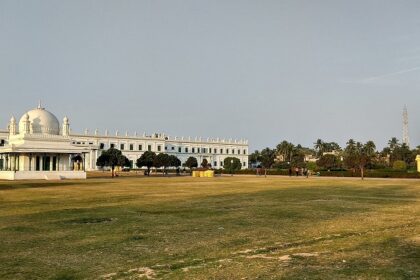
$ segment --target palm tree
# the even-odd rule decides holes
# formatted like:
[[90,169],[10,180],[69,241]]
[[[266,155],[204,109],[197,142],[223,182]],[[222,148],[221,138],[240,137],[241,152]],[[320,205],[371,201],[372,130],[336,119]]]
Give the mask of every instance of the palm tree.
[[286,161],[291,161],[292,156],[293,158],[293,153],[295,146],[291,143],[285,140],[278,144],[277,147],[277,153],[283,156],[283,160]]
[[345,149],[345,153],[348,154],[354,154],[354,153],[356,150],[356,142],[352,139],[351,139],[346,143],[347,145]]
[[366,154],[370,157],[372,157],[376,155],[376,146],[373,141],[370,141],[366,142],[365,146],[365,150]]
[[392,152],[395,148],[399,147],[399,141],[396,137],[392,137],[388,142],[388,145]]
[[323,154],[325,146],[324,144],[325,144],[321,139],[317,139],[317,140],[314,144],[314,148],[317,152],[317,156],[321,156]]
[[362,142],[357,142],[356,145],[356,153],[354,159],[356,164],[360,170],[361,174],[361,178],[363,181],[364,177],[364,173],[366,166],[373,158],[376,154],[376,146],[373,141],[369,141],[365,144],[360,143]]

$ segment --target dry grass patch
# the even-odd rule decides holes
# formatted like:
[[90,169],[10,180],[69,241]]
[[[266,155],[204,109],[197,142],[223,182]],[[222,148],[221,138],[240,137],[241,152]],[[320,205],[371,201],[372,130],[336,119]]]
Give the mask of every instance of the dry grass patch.
[[278,178],[237,177],[201,178],[177,177],[165,178],[121,177],[116,179],[104,178],[93,178],[83,181],[41,182],[0,182],[0,278],[5,279],[253,279],[305,278],[318,279],[411,279],[420,277],[419,260],[419,180],[373,180]]

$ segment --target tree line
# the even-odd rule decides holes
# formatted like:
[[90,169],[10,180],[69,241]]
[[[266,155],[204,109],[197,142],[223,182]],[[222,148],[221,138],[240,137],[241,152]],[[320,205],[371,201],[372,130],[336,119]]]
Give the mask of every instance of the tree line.
[[405,170],[409,168],[415,168],[416,160],[416,155],[420,153],[420,145],[415,149],[410,149],[405,143],[401,143],[395,136],[388,141],[388,146],[378,152],[374,141],[368,141],[364,143],[350,139],[343,148],[334,142],[326,142],[320,139],[317,140],[312,148],[296,145],[285,140],[280,143],[274,148],[266,148],[260,151],[256,151],[249,156],[249,160],[251,165],[263,167],[267,169],[273,168],[284,169],[295,167],[302,168],[331,170],[336,169],[341,169],[350,170],[354,172],[359,171],[363,179],[366,169],[384,169],[391,168],[399,170]]
[[[164,175],[168,167],[173,167],[178,170],[181,165],[181,161],[178,157],[164,153],[157,154],[151,151],[145,151],[137,160],[135,164],[139,168],[147,167],[145,174],[150,176],[150,171],[152,167],[157,168],[162,168]],[[96,164],[99,168],[110,167],[113,178],[116,175],[115,171],[117,167],[131,167],[131,163],[127,157],[123,155],[121,151],[115,148],[111,148],[103,152],[98,158]],[[229,170],[233,172],[241,169],[241,163],[239,159],[235,157],[227,157],[224,161],[223,169]],[[191,156],[184,162],[183,166],[191,169],[199,167],[197,158]],[[211,163],[209,163],[207,159],[203,159],[200,165],[203,168],[212,168]]]

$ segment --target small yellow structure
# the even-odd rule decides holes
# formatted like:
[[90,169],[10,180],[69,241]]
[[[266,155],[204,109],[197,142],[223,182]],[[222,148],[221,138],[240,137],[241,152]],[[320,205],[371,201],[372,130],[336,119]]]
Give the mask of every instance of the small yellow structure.
[[214,177],[214,171],[212,170],[208,170],[204,172],[205,177],[210,177],[208,178]]
[[209,178],[214,177],[214,172],[213,170],[199,171],[197,170],[192,172],[192,177],[207,177]]
[[417,155],[416,159],[417,163],[417,171],[420,172],[420,155]]

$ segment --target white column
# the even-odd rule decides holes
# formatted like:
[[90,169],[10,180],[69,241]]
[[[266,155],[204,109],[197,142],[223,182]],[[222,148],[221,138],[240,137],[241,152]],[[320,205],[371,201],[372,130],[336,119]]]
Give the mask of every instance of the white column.
[[94,165],[94,169],[97,169],[96,164],[96,162],[98,158],[98,150],[95,150],[95,154]]
[[44,169],[44,156],[40,155],[40,171],[43,171]]
[[52,171],[53,171],[53,155],[48,156],[50,157],[50,166],[49,170]]
[[16,160],[15,162],[15,157],[13,154],[11,157],[11,170],[14,171],[15,170],[15,166]]

